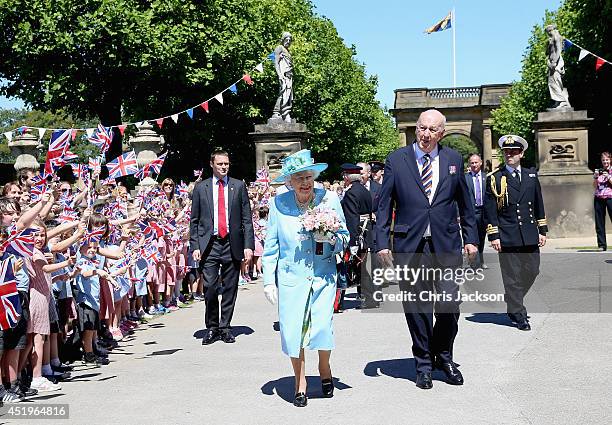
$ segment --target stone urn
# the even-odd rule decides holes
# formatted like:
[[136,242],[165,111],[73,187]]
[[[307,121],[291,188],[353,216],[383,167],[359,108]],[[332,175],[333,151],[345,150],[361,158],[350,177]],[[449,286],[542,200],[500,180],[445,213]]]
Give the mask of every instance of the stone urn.
[[19,173],[20,170],[27,169],[31,169],[37,172],[40,170],[40,165],[37,159],[37,157],[39,150],[42,146],[39,142],[38,138],[31,133],[31,129],[27,128],[23,133],[18,135],[8,142],[8,146],[11,152],[12,156],[16,158],[14,166],[15,170]]
[[[128,148],[132,149],[136,152],[138,166],[141,168],[149,164],[157,158],[158,153],[160,153],[165,143],[163,137],[153,130],[153,126],[149,123],[145,122],[134,135],[127,140]],[[156,184],[155,180],[148,176],[141,181],[139,186],[151,186]]]

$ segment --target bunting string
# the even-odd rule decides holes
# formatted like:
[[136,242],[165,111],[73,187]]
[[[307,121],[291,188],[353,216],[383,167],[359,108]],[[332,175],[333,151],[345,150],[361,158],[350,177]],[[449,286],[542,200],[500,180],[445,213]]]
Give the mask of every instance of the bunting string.
[[[170,118],[177,125],[179,116],[185,114],[193,120],[194,112],[197,108],[202,108],[206,113],[210,113],[210,102],[213,100],[217,101],[220,105],[224,104],[223,94],[229,91],[234,94],[238,94],[238,83],[244,82],[248,87],[254,84],[251,75],[255,70],[260,73],[264,72],[263,62],[259,62],[252,70],[243,73],[242,77],[220,92],[213,96],[196,105],[181,111],[154,119],[148,119],[136,122],[121,123],[104,128],[109,130],[116,129],[123,135],[127,127],[132,125],[139,129],[143,125],[147,122],[152,125],[156,125],[161,129],[165,120]],[[66,129],[52,128],[42,128],[26,126],[22,126],[3,133],[10,143],[15,133],[22,134],[29,129],[37,129],[39,138],[42,139],[46,131],[63,131]],[[73,136],[73,141],[78,130],[86,133],[90,138],[96,129],[92,128],[72,128]],[[267,55],[267,59],[274,61],[274,51],[271,54]]]
[[580,49],[579,58],[578,56],[578,61],[582,61],[586,56],[590,55],[596,58],[595,69],[597,72],[605,64],[612,65],[612,62],[609,61],[591,52],[566,38],[564,38],[564,43],[563,50],[567,50],[570,47],[574,46]]

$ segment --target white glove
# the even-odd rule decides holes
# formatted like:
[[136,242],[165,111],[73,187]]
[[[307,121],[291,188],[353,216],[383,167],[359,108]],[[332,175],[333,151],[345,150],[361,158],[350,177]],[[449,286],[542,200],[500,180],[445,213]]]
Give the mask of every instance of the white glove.
[[271,284],[272,285],[268,285],[264,286],[264,293],[268,301],[273,305],[275,305],[277,301],[277,289],[275,285]]
[[357,255],[358,251],[358,246],[352,246],[351,245],[350,250],[351,255]]

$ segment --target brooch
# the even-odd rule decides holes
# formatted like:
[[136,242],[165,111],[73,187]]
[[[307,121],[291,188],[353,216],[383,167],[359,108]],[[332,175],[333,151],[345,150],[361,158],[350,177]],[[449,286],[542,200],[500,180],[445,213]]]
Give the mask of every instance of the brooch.
[[456,174],[457,170],[457,169],[456,165],[450,165],[449,168],[449,174],[453,175]]

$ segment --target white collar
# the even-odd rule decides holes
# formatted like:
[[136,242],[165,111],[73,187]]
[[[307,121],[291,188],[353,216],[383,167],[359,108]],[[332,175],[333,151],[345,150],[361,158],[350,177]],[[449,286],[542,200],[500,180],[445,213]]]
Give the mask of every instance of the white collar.
[[[426,153],[419,148],[418,143],[419,142],[414,142],[413,144],[416,158],[419,162],[421,161],[423,157]],[[429,154],[429,155],[432,161],[434,159],[438,156],[439,152],[439,148],[437,144],[436,146]]]

